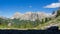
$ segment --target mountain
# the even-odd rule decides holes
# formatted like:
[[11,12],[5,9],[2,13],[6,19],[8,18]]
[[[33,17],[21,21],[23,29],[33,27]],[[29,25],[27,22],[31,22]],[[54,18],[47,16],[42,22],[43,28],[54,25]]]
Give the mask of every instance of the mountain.
[[17,12],[9,19],[12,19],[17,18],[15,19],[21,18],[22,14],[18,12]]
[[[31,29],[29,28],[34,29],[44,29],[48,28],[52,26],[60,26],[60,11],[56,12],[56,11],[51,14],[42,12],[27,12],[23,14],[22,14],[18,12],[17,12],[10,18],[6,18],[2,16],[0,18],[0,25],[4,25],[2,26],[0,27],[7,27],[8,29],[8,25],[11,24],[13,28],[24,28]],[[14,19],[15,18],[17,19]],[[53,18],[53,19],[52,20],[52,18]],[[19,21],[19,19],[20,19],[20,20]],[[38,21],[38,19],[39,19],[39,20]],[[30,20],[31,20],[31,21],[30,22]],[[41,21],[40,22],[40,20],[41,20]]]
[[56,15],[54,13],[52,16],[52,14],[41,12],[27,12],[24,14],[22,14],[18,12],[17,12],[10,18],[12,19],[17,18],[15,19],[26,20],[30,20],[34,21],[38,18],[40,20],[47,17],[52,17]]
[[6,17],[2,16],[0,16],[0,18],[4,19],[8,19]]

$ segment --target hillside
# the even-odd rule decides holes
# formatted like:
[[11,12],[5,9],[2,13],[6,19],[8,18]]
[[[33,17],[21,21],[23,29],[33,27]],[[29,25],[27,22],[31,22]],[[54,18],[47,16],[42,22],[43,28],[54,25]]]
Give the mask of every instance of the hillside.
[[46,23],[42,24],[41,24],[35,28],[39,29],[44,29],[48,28],[52,26],[58,26],[60,30],[60,16]]

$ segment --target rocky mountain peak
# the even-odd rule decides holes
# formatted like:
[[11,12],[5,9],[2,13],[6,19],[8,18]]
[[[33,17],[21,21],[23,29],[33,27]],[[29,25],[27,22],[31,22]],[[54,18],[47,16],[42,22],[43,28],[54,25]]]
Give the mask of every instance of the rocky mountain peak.
[[13,20],[14,18],[18,18],[22,20],[36,20],[37,18],[41,19],[47,17],[49,17],[50,15],[50,18],[52,14],[48,14],[43,12],[27,12],[24,14],[22,14],[18,12],[17,12],[12,16]]

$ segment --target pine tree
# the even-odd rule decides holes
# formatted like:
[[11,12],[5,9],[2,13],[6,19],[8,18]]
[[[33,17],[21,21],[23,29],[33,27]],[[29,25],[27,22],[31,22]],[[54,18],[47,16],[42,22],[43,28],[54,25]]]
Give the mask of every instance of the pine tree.
[[45,18],[45,22],[49,21],[47,20],[49,19]]
[[60,10],[57,10],[57,14],[56,17],[60,16]]

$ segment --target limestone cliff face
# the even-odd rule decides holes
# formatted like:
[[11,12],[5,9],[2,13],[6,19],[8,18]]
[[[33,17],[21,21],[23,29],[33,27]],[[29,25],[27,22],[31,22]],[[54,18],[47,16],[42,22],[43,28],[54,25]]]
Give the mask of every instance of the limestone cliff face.
[[17,12],[10,18],[12,19],[17,18],[15,19],[21,18],[22,14],[18,12]]
[[26,20],[32,20],[33,21],[37,19],[37,18],[42,19],[42,18],[51,17],[55,16],[55,13],[54,15],[45,13],[43,12],[27,12],[24,14],[22,14],[18,12],[17,12],[10,18],[12,19],[17,18],[15,19]]

